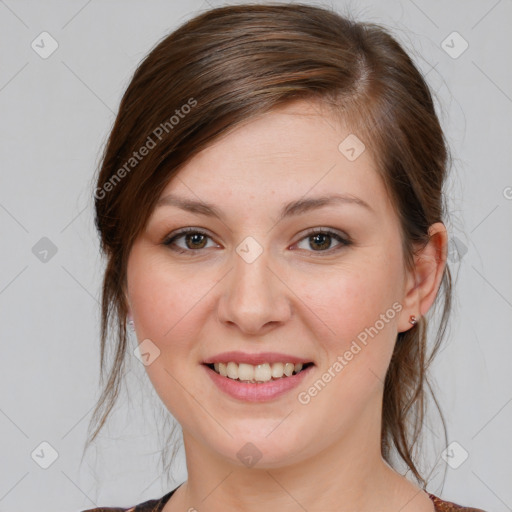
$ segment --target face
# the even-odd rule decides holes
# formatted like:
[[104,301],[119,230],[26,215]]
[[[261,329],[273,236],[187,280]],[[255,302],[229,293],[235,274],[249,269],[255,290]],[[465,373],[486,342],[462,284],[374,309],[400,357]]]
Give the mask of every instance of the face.
[[[399,221],[367,149],[356,158],[342,142],[350,133],[320,107],[298,101],[246,123],[194,157],[166,187],[145,229],[133,245],[127,266],[127,297],[139,342],[144,339],[149,353],[148,376],[167,408],[182,426],[184,438],[218,459],[242,466],[244,453],[257,456],[261,467],[277,467],[302,461],[347,439],[366,443],[370,435],[380,436],[380,408],[384,379],[403,316],[400,312],[406,282]],[[279,373],[279,363],[302,361],[306,370],[263,383],[244,383],[218,374],[204,362],[261,363],[254,377],[263,380],[273,369]],[[199,201],[200,208],[181,208],[178,201]],[[339,198],[319,205],[309,200],[334,196]],[[239,379],[256,368],[241,365]],[[218,355],[232,350],[244,353],[228,356]],[[226,370],[236,372],[238,366],[231,364]],[[289,207],[299,200],[306,203]]]

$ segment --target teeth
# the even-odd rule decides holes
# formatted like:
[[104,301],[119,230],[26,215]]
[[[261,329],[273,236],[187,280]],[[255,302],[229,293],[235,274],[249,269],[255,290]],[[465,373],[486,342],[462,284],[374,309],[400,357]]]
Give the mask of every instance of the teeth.
[[238,366],[236,363],[232,362],[228,362],[227,367],[227,376],[232,379],[237,379],[238,377]]
[[255,379],[256,380],[262,380],[261,376],[262,377],[266,370],[260,370],[259,367],[255,369],[255,367],[249,364],[242,363],[238,365],[238,376],[239,380],[248,381]]
[[284,373],[286,376],[290,376],[293,374],[294,368],[294,364],[290,363],[286,363],[284,366]]
[[225,377],[246,382],[267,382],[273,379],[283,378],[283,376],[288,377],[301,371],[303,367],[302,363],[292,364],[294,363],[265,363],[257,365],[253,365],[244,363],[229,362],[227,363],[214,363],[214,368],[216,372]]
[[272,364],[271,373],[273,378],[279,378],[283,376],[283,370],[284,366],[283,363],[277,362],[279,363],[276,363]]

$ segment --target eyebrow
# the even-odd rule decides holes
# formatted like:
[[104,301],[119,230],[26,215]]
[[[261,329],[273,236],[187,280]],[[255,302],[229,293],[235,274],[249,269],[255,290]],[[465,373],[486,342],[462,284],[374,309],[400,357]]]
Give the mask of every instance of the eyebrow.
[[[279,214],[278,221],[288,217],[303,214],[322,207],[335,204],[352,204],[360,206],[366,209],[370,212],[375,213],[371,206],[363,200],[355,196],[348,194],[333,194],[324,196],[311,198],[303,198],[289,203],[284,206]],[[174,206],[189,212],[222,219],[223,215],[213,204],[203,201],[199,201],[191,199],[181,198],[174,195],[168,195],[158,200],[155,207],[168,206]]]

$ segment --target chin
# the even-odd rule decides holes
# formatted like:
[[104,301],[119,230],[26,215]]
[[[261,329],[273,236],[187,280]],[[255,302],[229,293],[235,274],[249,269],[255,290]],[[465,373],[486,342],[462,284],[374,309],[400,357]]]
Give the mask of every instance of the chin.
[[250,435],[246,432],[238,435],[234,435],[226,443],[221,446],[217,443],[209,443],[213,451],[238,466],[256,469],[273,469],[286,466],[300,461],[303,457],[306,446],[294,441],[295,435],[284,429],[280,434],[277,431],[271,432],[279,422],[272,422],[272,427],[260,431],[259,433]]

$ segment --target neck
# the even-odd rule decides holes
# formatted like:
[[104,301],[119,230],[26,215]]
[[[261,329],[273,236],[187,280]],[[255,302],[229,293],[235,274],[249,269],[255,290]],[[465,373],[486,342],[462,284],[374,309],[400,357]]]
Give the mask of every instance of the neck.
[[[380,442],[380,419],[363,415],[358,423],[349,429],[349,435],[338,437],[337,441],[311,456],[288,464],[246,467],[229,461],[197,440],[185,430],[183,434],[187,462],[188,480],[180,487],[164,510],[170,512],[177,510],[200,510],[204,512],[229,511],[260,512],[264,510],[279,510],[283,512],[330,510],[341,512],[359,512],[390,511],[413,512],[434,511],[433,505],[426,493],[393,470],[382,458]],[[376,407],[369,407],[366,411],[373,411],[370,416],[376,413]]]

